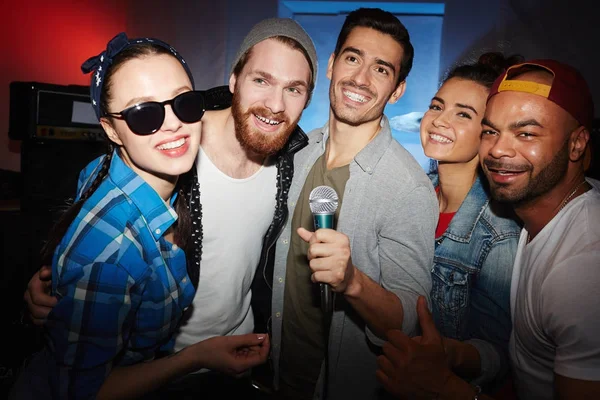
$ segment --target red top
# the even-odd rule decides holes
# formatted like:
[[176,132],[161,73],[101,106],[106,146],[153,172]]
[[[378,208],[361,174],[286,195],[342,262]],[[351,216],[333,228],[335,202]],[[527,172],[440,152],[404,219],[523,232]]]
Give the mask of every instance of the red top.
[[[449,213],[440,213],[439,215],[439,219],[438,224],[436,228],[435,235],[436,238],[440,237],[447,229],[452,219],[456,213],[457,212],[451,212]],[[438,185],[435,189],[436,193],[440,192],[439,191],[439,187]]]
[[445,232],[449,225],[456,212],[452,212],[448,213],[440,213],[439,215],[439,219],[438,224],[436,228],[435,237],[437,238],[439,237]]

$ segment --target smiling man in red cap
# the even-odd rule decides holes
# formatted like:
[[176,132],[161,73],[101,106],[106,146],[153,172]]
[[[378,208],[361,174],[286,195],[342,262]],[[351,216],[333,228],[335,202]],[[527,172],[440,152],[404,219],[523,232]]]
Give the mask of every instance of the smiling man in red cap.
[[[482,126],[480,158],[494,198],[511,204],[524,225],[521,235],[513,272],[511,295],[511,306],[513,325],[510,349],[516,391],[520,399],[557,399],[600,398],[600,238],[600,182],[584,177],[584,157],[587,150],[593,116],[592,96],[584,79],[574,68],[553,60],[533,60],[509,68],[495,83],[490,93]],[[444,363],[445,358],[443,344],[424,302],[421,298],[417,307],[423,332],[423,337],[411,339],[396,331],[388,334],[389,340],[379,361],[378,376],[389,391],[402,398],[418,395],[424,398],[455,399],[483,399],[488,397],[452,373]]]

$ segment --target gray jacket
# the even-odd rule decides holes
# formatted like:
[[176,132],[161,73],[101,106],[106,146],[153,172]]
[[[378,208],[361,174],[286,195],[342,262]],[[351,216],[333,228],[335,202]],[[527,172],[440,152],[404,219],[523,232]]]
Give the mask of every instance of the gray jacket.
[[[381,131],[350,163],[350,177],[346,185],[336,229],[350,238],[353,264],[364,273],[400,298],[404,308],[403,331],[411,336],[417,334],[418,321],[415,302],[420,294],[429,298],[434,250],[434,234],[438,219],[439,209],[433,186],[420,165],[392,136],[388,121],[384,115],[381,122]],[[372,350],[384,342],[372,333],[351,306],[337,296],[328,345],[329,356],[328,399],[341,398],[371,399],[382,390],[375,377],[377,353]],[[284,293],[288,247],[290,242],[292,217],[288,222],[277,241],[273,282],[272,315],[272,358],[275,375],[275,387],[278,388]],[[296,203],[308,173],[317,159],[324,153],[329,131],[327,126],[309,132],[309,145],[297,154],[294,161],[295,172],[288,198],[289,215],[293,216]],[[323,387],[321,378],[314,397],[320,397]]]

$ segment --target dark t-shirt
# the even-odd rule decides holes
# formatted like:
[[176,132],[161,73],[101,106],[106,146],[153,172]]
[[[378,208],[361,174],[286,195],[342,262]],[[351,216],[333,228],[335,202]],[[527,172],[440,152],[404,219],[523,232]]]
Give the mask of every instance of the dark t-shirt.
[[282,327],[282,344],[280,364],[280,377],[281,394],[287,399],[311,399],[317,382],[325,352],[325,335],[324,316],[321,310],[319,286],[311,281],[312,272],[308,264],[307,256],[308,244],[302,240],[296,232],[300,226],[314,232],[313,218],[309,205],[309,193],[317,186],[326,185],[332,187],[338,195],[339,201],[334,219],[336,223],[341,208],[345,186],[350,174],[348,165],[328,170],[325,158],[323,154],[315,163],[307,177],[294,212],[291,228],[292,232],[287,261]]

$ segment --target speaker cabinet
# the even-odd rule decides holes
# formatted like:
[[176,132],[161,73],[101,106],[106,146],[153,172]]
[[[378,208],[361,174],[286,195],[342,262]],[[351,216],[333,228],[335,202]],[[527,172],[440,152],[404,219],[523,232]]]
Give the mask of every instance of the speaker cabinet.
[[27,140],[22,143],[21,165],[22,171],[22,180],[21,211],[29,230],[29,263],[32,273],[40,268],[40,250],[47,237],[49,231],[60,215],[72,202],[76,194],[77,181],[79,173],[89,162],[106,152],[106,142],[90,141],[53,140],[44,141]]

